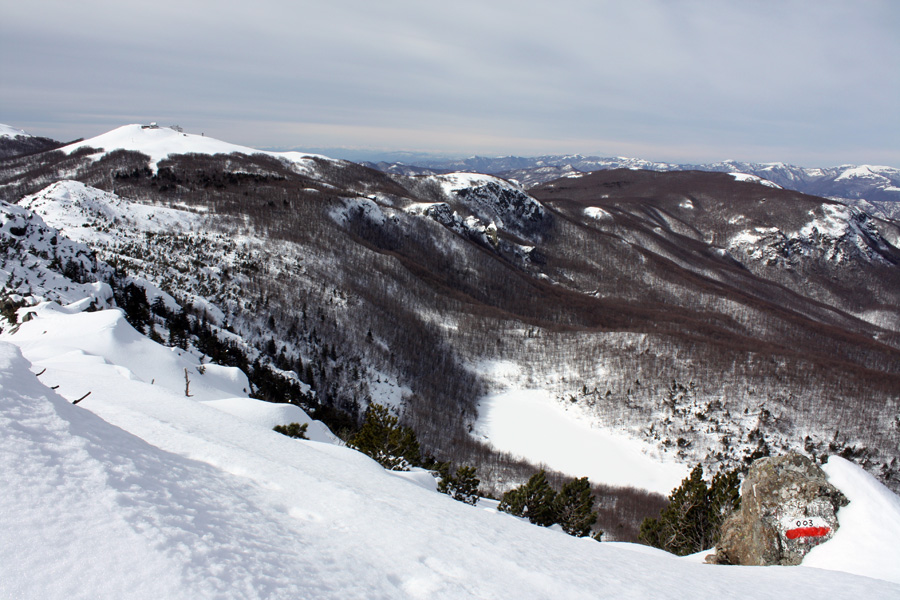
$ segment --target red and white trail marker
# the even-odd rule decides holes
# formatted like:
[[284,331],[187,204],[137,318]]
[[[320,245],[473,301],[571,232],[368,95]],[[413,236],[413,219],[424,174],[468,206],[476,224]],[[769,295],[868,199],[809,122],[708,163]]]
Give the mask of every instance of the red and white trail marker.
[[786,519],[782,522],[785,528],[784,534],[787,539],[792,540],[807,538],[821,538],[827,536],[833,532],[832,528],[820,517],[800,517],[798,518]]

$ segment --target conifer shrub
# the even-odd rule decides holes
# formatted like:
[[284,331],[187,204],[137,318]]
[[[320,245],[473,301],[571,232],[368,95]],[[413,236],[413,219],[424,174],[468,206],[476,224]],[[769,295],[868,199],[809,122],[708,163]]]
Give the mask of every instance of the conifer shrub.
[[389,414],[387,407],[372,402],[366,410],[364,423],[358,432],[348,440],[348,445],[370,456],[387,469],[408,471],[412,466],[417,466],[420,461],[420,450],[418,441],[414,432],[410,427],[398,425],[398,417]]
[[639,538],[641,542],[681,556],[712,548],[718,540],[721,524],[729,514],[738,508],[740,503],[738,470],[721,471],[715,475],[708,486],[704,479],[702,466],[698,464],[676,489],[669,494],[667,506],[661,511],[659,518],[646,518],[641,524]]
[[591,491],[591,487],[586,476],[566,482],[553,501],[553,510],[556,520],[566,533],[578,537],[583,537],[589,535],[598,515],[593,509],[594,500]]
[[459,467],[454,475],[449,474],[449,463],[442,463],[438,469],[438,473],[441,478],[437,488],[439,492],[446,493],[456,500],[473,505],[477,503],[479,496],[478,488],[480,481],[476,475],[476,468],[464,465]]
[[525,485],[508,491],[504,494],[498,509],[527,519],[531,522],[541,526],[560,525],[566,533],[580,537],[589,535],[597,517],[597,513],[593,510],[594,500],[589,482],[586,477],[567,482],[558,494],[547,481],[545,470],[541,470],[533,475]]
[[307,435],[308,423],[301,424],[296,422],[294,422],[287,425],[276,425],[273,429],[274,431],[292,438],[301,439],[309,439]]

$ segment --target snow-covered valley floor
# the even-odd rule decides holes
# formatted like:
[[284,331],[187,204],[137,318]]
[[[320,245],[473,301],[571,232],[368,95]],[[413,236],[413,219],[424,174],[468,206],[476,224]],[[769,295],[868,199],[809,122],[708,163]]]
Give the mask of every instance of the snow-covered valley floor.
[[587,476],[592,482],[615,486],[632,486],[666,495],[688,475],[688,468],[670,458],[666,461],[655,458],[650,454],[654,449],[651,445],[604,428],[592,427],[587,420],[582,420],[564,410],[548,391],[533,389],[512,389],[483,398],[479,406],[479,418],[473,433],[497,449],[575,477]]
[[[853,501],[841,512],[850,515],[835,539],[815,550],[807,562],[827,569],[726,567],[706,565],[640,546],[599,542],[532,525],[483,505],[471,507],[434,492],[429,482],[391,474],[363,455],[330,441],[326,431],[309,426],[317,441],[298,441],[270,431],[273,419],[308,420],[299,408],[261,404],[245,397],[242,373],[211,365],[201,370],[195,358],[158,345],[134,331],[117,309],[83,314],[44,304],[18,331],[0,337],[0,598],[292,598],[818,598],[900,598],[900,500],[849,462],[832,458],[827,471]],[[183,369],[188,369],[192,397],[185,397]],[[75,406],[70,403],[90,390],[91,394]],[[868,578],[833,569],[853,570]]]

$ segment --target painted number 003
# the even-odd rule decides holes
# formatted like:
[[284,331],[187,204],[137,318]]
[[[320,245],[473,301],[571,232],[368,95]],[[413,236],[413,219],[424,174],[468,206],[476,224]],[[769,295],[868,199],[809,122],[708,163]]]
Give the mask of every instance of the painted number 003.
[[813,519],[804,519],[802,520],[798,520],[795,522],[795,526],[798,527],[808,527],[815,526],[815,523]]

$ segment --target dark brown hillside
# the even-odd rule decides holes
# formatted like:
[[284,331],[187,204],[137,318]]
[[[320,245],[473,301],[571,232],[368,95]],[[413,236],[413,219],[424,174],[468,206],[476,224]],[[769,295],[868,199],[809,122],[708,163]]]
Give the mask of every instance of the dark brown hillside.
[[[881,239],[880,231],[895,228],[892,224],[854,213],[848,239],[832,239],[826,231],[813,231],[806,235],[797,235],[815,221],[820,229],[834,212],[851,210],[828,200],[748,182],[738,182],[728,174],[684,171],[668,173],[624,170],[615,170],[549,183],[531,191],[534,196],[579,222],[630,240],[639,239],[642,246],[656,249],[664,256],[698,270],[706,268],[716,273],[712,276],[741,289],[770,288],[766,294],[772,297],[772,283],[837,310],[857,314],[887,310],[895,331],[900,322],[896,307],[900,301],[900,250]],[[585,219],[584,208],[599,207],[609,215],[607,222]],[[733,240],[748,232],[760,238],[757,244],[735,245]],[[758,276],[759,285],[740,280],[741,269]]]

